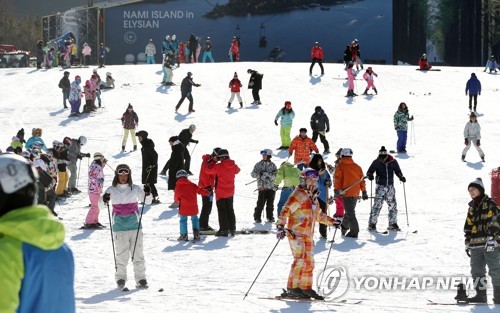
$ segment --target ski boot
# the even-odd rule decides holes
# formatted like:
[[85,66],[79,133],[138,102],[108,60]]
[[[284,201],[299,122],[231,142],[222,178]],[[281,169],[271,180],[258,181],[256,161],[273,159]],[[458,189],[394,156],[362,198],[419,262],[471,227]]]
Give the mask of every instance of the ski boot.
[[229,101],[227,107],[229,109],[231,108],[231,104]]
[[181,241],[189,241],[188,235],[186,234],[181,234],[179,238],[176,240]]
[[462,283],[457,285],[457,294],[455,298],[455,299],[457,302],[457,304],[466,304],[469,302],[468,299],[465,287],[466,286]]
[[146,279],[142,279],[140,280],[139,280],[136,287],[139,288],[147,289],[149,287]]
[[377,94],[378,96],[378,92],[376,88],[373,88],[373,89],[376,95]]
[[198,229],[194,229],[193,232],[193,240],[195,241],[199,241],[201,238],[199,232],[199,230]]
[[368,95],[368,94],[367,91],[368,93],[368,88],[367,87],[362,95]]
[[[476,287],[475,286],[476,294],[474,297],[469,297],[468,296],[467,301],[471,303],[487,303],[487,295],[486,288],[487,284],[485,279],[483,278],[485,277],[478,277],[474,278],[475,282],[477,279],[478,283]],[[484,286],[483,284],[484,281]]]
[[120,279],[116,281],[117,285],[117,288],[122,289],[125,287],[125,281],[124,279]]
[[240,108],[243,108],[243,102],[240,102]]
[[316,300],[324,300],[324,297],[318,294],[315,290],[311,289],[305,289],[307,290],[302,290],[303,293],[311,298],[315,299]]
[[220,230],[216,232],[215,236],[220,237],[228,237],[228,231],[224,230]]
[[466,160],[465,159],[465,155],[462,155],[462,161],[465,162]]
[[368,227],[368,231],[377,231],[376,226],[376,224],[374,224],[370,223]]
[[393,223],[389,225],[387,229],[387,230],[400,231],[401,231],[401,230],[398,225],[397,223]]

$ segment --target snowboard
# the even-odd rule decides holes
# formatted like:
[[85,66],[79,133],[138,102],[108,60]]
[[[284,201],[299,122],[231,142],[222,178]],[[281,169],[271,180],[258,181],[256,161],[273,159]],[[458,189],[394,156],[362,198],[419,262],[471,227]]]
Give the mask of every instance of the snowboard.
[[[234,234],[241,235],[260,234],[268,234],[271,232],[268,230],[256,230],[248,229],[245,229],[241,230],[237,230]],[[217,230],[212,230],[214,231],[200,231],[200,234],[203,235],[215,235],[217,232]]]
[[425,71],[423,72],[428,71],[441,71],[441,69],[421,69],[417,68],[416,70],[421,71]]

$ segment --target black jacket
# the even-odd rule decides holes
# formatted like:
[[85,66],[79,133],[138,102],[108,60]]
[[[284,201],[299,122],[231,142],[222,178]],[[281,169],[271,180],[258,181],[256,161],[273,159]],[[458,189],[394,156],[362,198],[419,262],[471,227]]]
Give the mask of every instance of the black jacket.
[[197,87],[201,85],[194,83],[191,77],[187,76],[182,80],[181,87],[181,92],[182,94],[186,94],[191,93],[192,90],[192,86],[196,86]]
[[391,156],[389,154],[385,162],[383,162],[378,159],[374,160],[370,166],[367,172],[367,176],[372,175],[376,172],[376,184],[385,186],[394,184],[394,174],[396,174],[400,179],[403,175],[399,166],[398,162]]
[[195,142],[197,141],[192,139],[192,134],[189,130],[189,128],[182,130],[178,136],[178,140],[182,143],[184,147],[186,147],[190,144],[188,143],[197,143]]
[[71,88],[71,84],[69,78],[67,76],[63,76],[60,81],[58,86],[60,86],[58,87],[64,90],[62,91],[69,91]]
[[198,41],[194,35],[191,35],[189,39],[189,48],[190,50],[195,52],[196,54],[196,50],[198,45]]
[[172,146],[172,150],[170,160],[169,166],[168,181],[168,190],[174,190],[176,183],[176,174],[178,170],[184,169],[184,159],[183,155],[185,147],[178,139]]
[[[154,143],[151,139],[145,138],[140,142],[142,146],[141,150],[142,156],[142,183],[144,184],[148,183],[155,184],[157,183],[158,159],[158,155],[154,148],[155,147]],[[148,172],[149,168],[151,169],[149,175]]]
[[311,129],[317,131],[325,131],[330,129],[329,120],[327,116],[322,109],[319,113],[313,113],[311,117],[310,126],[311,124]]
[[262,84],[263,74],[261,74],[256,71],[251,71],[251,75],[249,80],[248,89],[262,89]]

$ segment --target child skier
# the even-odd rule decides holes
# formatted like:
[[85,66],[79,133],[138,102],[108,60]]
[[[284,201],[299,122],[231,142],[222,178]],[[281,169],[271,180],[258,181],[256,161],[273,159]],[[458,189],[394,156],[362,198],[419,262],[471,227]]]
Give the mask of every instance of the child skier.
[[201,194],[203,196],[209,196],[210,192],[206,189],[200,187],[188,180],[188,173],[184,170],[179,170],[176,174],[176,178],[177,180],[174,193],[174,201],[179,204],[180,228],[180,234],[179,241],[188,241],[188,229],[187,222],[189,215],[191,218],[194,240],[200,240],[199,230],[200,230],[198,215],[197,194]]
[[88,187],[89,195],[91,206],[87,215],[85,223],[82,228],[89,229],[94,229],[105,228],[99,221],[99,200],[101,196],[103,187],[104,179],[104,175],[103,170],[107,161],[104,157],[102,153],[96,152],[94,155],[94,160],[91,164],[88,171]]
[[378,94],[376,87],[374,85],[374,77],[372,76],[378,77],[378,76],[374,71],[373,73],[372,67],[368,67],[366,71],[363,76],[363,77],[367,83],[367,86],[363,94],[364,95],[368,95],[367,91],[372,87],[376,94]]
[[277,206],[277,216],[279,216],[286,201],[289,197],[292,192],[295,188],[295,187],[299,185],[299,179],[301,171],[290,163],[286,161],[282,163],[277,172],[275,183],[276,191],[283,180],[283,185],[280,196]]
[[236,95],[240,104],[240,108],[243,108],[243,104],[242,99],[240,95],[240,88],[242,87],[242,83],[241,82],[238,78],[237,72],[234,72],[234,74],[233,78],[229,83],[229,87],[231,90],[231,96],[228,102],[228,104],[227,108],[231,108],[232,101],[233,101]]
[[84,87],[84,92],[86,104],[85,104],[83,109],[83,113],[89,113],[96,110],[94,107],[93,103],[95,98],[94,97],[94,93],[91,89],[91,84],[90,80],[87,80]]
[[[328,204],[330,205],[334,203],[335,203],[336,209],[336,213],[335,211],[334,217],[343,218],[345,213],[345,210],[343,201],[342,197],[339,197],[335,198],[331,195],[328,200]],[[339,148],[337,152],[335,154],[336,160],[334,161],[334,165],[325,162],[332,179],[332,185],[334,185],[334,179],[337,165],[339,164],[341,158],[341,154],[342,148]]]
[[354,64],[351,60],[348,64],[347,73],[349,86],[348,84],[348,91],[346,97],[353,97],[358,95],[354,93],[354,80],[356,76],[356,73],[353,67],[354,65]]
[[485,162],[485,155],[480,147],[480,143],[481,135],[480,133],[481,129],[479,124],[477,121],[477,117],[475,113],[471,111],[470,115],[470,119],[467,123],[464,130],[464,139],[465,137],[464,143],[466,146],[462,153],[462,161],[465,162],[465,158],[467,153],[470,148],[471,144],[472,143],[478,152],[481,158],[482,162]]
[[268,149],[264,149],[259,153],[262,155],[262,159],[254,165],[254,167],[250,175],[257,180],[258,198],[253,216],[255,223],[261,223],[262,221],[261,216],[265,205],[266,207],[266,213],[267,221],[271,223],[275,221],[273,214],[275,193],[274,184],[277,173],[277,166],[271,161],[272,155],[272,150]]
[[125,150],[126,144],[128,138],[129,133],[132,139],[133,146],[133,150],[136,151],[137,149],[136,136],[135,131],[138,125],[139,120],[137,114],[134,110],[132,105],[129,102],[127,109],[122,116],[121,120],[124,131],[124,135],[122,141],[122,152],[126,151]]

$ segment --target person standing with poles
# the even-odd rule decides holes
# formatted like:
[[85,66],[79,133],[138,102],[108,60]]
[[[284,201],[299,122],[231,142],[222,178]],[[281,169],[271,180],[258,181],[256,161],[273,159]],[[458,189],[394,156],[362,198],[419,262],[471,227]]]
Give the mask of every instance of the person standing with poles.
[[403,175],[397,160],[387,153],[386,147],[382,146],[380,150],[377,159],[372,162],[366,174],[367,178],[372,182],[374,179],[374,174],[376,174],[376,179],[375,198],[373,207],[371,209],[368,228],[369,231],[376,231],[377,220],[384,202],[386,200],[388,207],[388,215],[389,223],[388,230],[401,231],[397,223],[397,207],[394,184],[394,174],[398,177],[401,182],[405,183],[406,179]]
[[96,152],[94,155],[94,160],[91,164],[88,170],[88,187],[89,195],[91,206],[87,215],[85,223],[82,229],[98,229],[106,227],[99,222],[99,200],[101,196],[103,187],[104,179],[104,175],[103,170],[107,162],[102,153]]
[[[81,166],[81,161],[83,157],[90,158],[90,153],[81,153],[81,147],[87,143],[87,140],[85,136],[81,136],[77,139],[72,139],[69,147],[68,154],[68,158],[70,162],[68,165],[70,172],[70,177],[68,185],[68,192],[75,194],[82,192],[77,188],[77,180],[77,168],[78,167],[78,173]],[[77,165],[77,159],[81,160],[80,161],[80,168]]]
[[216,147],[218,148],[214,148],[211,154],[206,154],[202,156],[202,162],[199,175],[198,186],[201,188],[208,190],[211,194],[207,196],[202,196],[202,207],[199,220],[200,226],[200,231],[213,231],[214,229],[209,226],[209,218],[212,210],[213,200],[213,191],[215,187],[215,183],[216,175],[208,173],[206,169],[213,167],[217,163],[219,159],[218,154],[220,148]]
[[187,129],[183,129],[179,134],[178,136],[178,140],[182,143],[185,148],[183,153],[184,163],[184,168],[183,168],[188,174],[189,175],[193,175],[190,170],[190,167],[191,157],[187,148],[190,143],[195,143],[196,145],[200,142],[197,140],[192,139],[193,134],[196,129],[196,125],[192,124]]
[[331,226],[339,227],[342,221],[328,216],[321,211],[317,198],[318,194],[317,185],[318,177],[318,172],[313,169],[306,169],[301,173],[300,180],[300,184],[292,193],[286,202],[280,215],[277,224],[277,238],[282,239],[288,237],[291,250],[294,260],[291,267],[288,279],[287,288],[282,295],[282,297],[305,299],[313,298],[319,300],[325,299],[312,289],[313,281],[314,259],[314,245],[313,236],[316,222],[322,223]]
[[234,74],[233,78],[229,83],[229,87],[231,91],[231,95],[228,101],[228,105],[227,108],[231,108],[232,101],[233,101],[235,96],[237,97],[240,105],[240,108],[243,108],[243,103],[242,99],[240,95],[240,88],[243,86],[241,82],[238,78],[237,72],[234,72]]
[[257,182],[258,198],[254,212],[254,223],[262,223],[261,216],[265,205],[266,207],[266,212],[267,222],[272,223],[275,221],[273,214],[274,208],[274,201],[276,192],[274,188],[274,184],[277,173],[277,166],[271,161],[272,155],[272,151],[269,149],[263,149],[260,153],[263,159],[256,163],[251,173],[251,177],[256,178]]
[[150,188],[153,199],[152,200],[152,204],[159,204],[160,202],[158,198],[158,192],[155,186],[157,182],[157,178],[158,174],[157,172],[158,166],[158,155],[155,149],[155,145],[153,141],[148,138],[148,133],[143,130],[136,133],[136,134],[142,146],[141,150],[142,156],[142,184],[146,185]]
[[471,144],[475,147],[481,158],[482,162],[485,162],[485,155],[483,151],[480,147],[481,143],[480,141],[481,137],[481,129],[480,125],[477,121],[477,117],[475,113],[471,111],[470,115],[470,119],[467,123],[464,129],[464,144],[467,146],[463,149],[462,156],[462,161],[465,162],[465,158],[467,153],[470,148]]
[[145,205],[151,203],[150,190],[149,186],[144,185],[144,190],[137,185],[133,184],[131,170],[129,166],[125,164],[119,164],[116,169],[114,178],[111,186],[107,188],[103,197],[103,202],[107,205],[112,202],[113,214],[112,228],[116,251],[116,268],[115,278],[118,288],[124,289],[127,279],[127,262],[131,256],[134,269],[134,277],[138,288],[147,288],[146,271],[143,249],[143,234],[141,228],[142,211],[139,213],[138,201],[143,201]]

